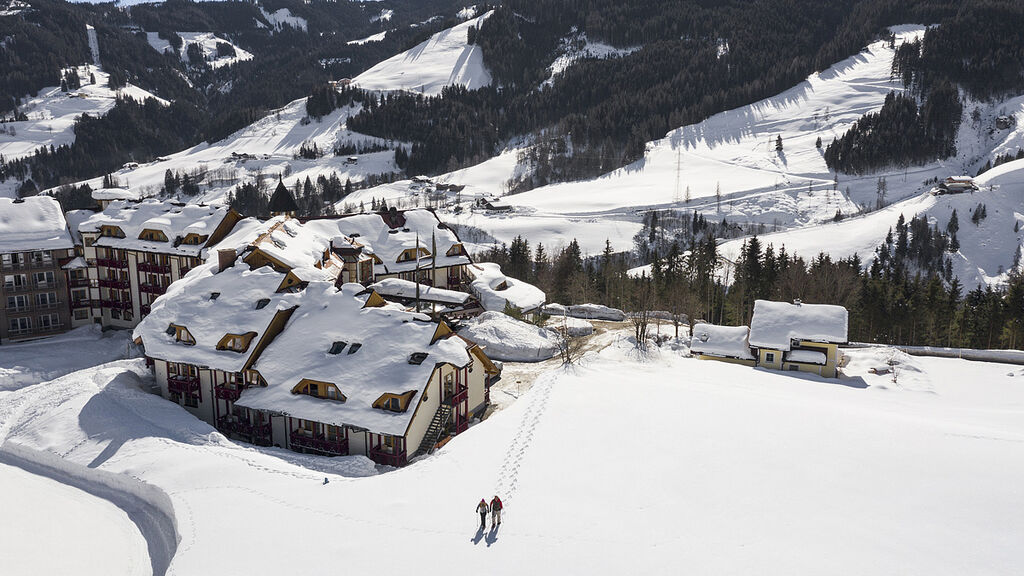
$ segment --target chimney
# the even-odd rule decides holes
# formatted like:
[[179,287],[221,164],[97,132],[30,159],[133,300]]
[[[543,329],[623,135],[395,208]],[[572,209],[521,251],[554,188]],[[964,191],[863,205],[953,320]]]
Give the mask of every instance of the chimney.
[[235,249],[222,249],[218,251],[218,273],[224,271],[224,270],[233,266],[237,255]]

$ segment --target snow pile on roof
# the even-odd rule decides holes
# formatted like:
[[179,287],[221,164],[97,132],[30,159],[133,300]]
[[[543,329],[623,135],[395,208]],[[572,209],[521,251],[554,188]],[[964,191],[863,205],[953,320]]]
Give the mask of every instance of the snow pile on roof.
[[60,205],[55,198],[43,195],[17,200],[7,198],[0,198],[0,252],[16,252],[38,250],[49,250],[73,248],[74,244]]
[[[207,238],[198,244],[186,244],[181,241],[190,234],[210,237],[229,213],[228,208],[197,205],[184,205],[152,199],[141,202],[131,202],[116,200],[110,203],[106,209],[79,223],[78,232],[97,233],[103,225],[118,226],[126,237],[102,236],[96,240],[95,246],[192,256],[197,258],[207,242]],[[140,235],[146,230],[156,230],[164,233],[167,238],[166,242],[140,239]]]
[[564,331],[568,337],[578,337],[590,335],[594,332],[594,328],[592,324],[586,320],[569,316],[554,316],[545,323],[547,327],[558,332]]
[[567,316],[595,320],[618,321],[622,321],[626,319],[626,315],[622,310],[591,303],[565,306],[557,303],[552,303],[544,306],[542,310],[545,313],[554,316]]
[[480,28],[481,24],[492,14],[494,10],[433,35],[429,39],[410,49],[381,62],[354,78],[352,83],[365,90],[405,90],[419,92],[430,95],[438,95],[445,86],[462,85],[471,90],[490,85],[492,79],[484,64],[482,49],[478,46],[468,44],[468,32],[470,27]]
[[756,300],[752,317],[749,339],[750,345],[757,348],[768,348],[786,351],[790,350],[791,340],[805,340],[832,343],[843,343],[847,342],[848,312],[844,307],[832,305],[779,302]]
[[[269,385],[244,390],[237,404],[251,408],[282,412],[294,417],[336,425],[357,426],[378,433],[403,435],[437,364],[446,363],[462,367],[471,361],[466,340],[453,336],[432,341],[439,325],[423,315],[390,308],[364,308],[365,299],[355,296],[364,289],[358,284],[346,284],[340,292],[330,283],[313,283],[306,288],[295,302],[299,306],[282,332],[254,365]],[[304,379],[334,384],[346,400],[340,401],[292,393],[292,389]],[[416,391],[405,412],[393,412],[372,406],[385,393],[400,394]],[[410,357],[418,352],[428,355],[420,364],[410,363]]]
[[[150,312],[135,329],[133,337],[141,337],[148,356],[169,361],[180,362],[232,372],[237,372],[243,369],[272,321],[279,311],[290,309],[296,305],[296,294],[276,293],[284,276],[267,265],[253,270],[239,260],[234,266],[218,272],[218,264],[215,260],[196,268],[184,278],[171,284],[166,293],[155,301]],[[216,349],[226,334],[243,335],[254,333],[245,352]],[[192,345],[177,341],[173,330],[168,333],[171,324],[185,328],[195,341]],[[262,299],[269,300],[265,305],[259,306]]]
[[100,201],[115,200],[141,200],[141,193],[138,189],[134,190],[126,188],[101,188],[92,191],[91,196],[94,200]]
[[535,326],[515,319],[500,312],[488,311],[464,323],[458,334],[482,346],[488,358],[504,361],[529,362],[546,360],[558,353],[559,336],[551,330]]
[[503,274],[498,264],[486,262],[472,265],[466,269],[472,277],[471,290],[477,295],[485,309],[491,311],[504,311],[507,304],[517,308],[523,312],[531,312],[544,304],[546,296],[542,290],[526,282],[509,277]]
[[[369,287],[385,298],[390,297],[409,299],[417,297],[417,283],[397,278],[386,278],[369,286]],[[450,304],[463,304],[472,296],[468,293],[444,289],[419,284],[418,297],[426,301]]]
[[745,326],[726,326],[698,323],[693,328],[690,348],[691,354],[700,354],[710,356],[725,357],[754,360],[754,356],[751,352],[748,340],[749,328]]
[[825,364],[827,359],[825,353],[814,350],[799,349],[786,352],[784,356],[784,361],[821,365]]
[[[375,274],[382,275],[423,269],[472,264],[455,233],[429,210],[418,209],[386,214],[359,214],[334,218],[311,220],[302,225],[329,239],[334,239],[340,235],[348,237],[354,246],[362,246],[365,253],[375,256]],[[420,255],[418,259],[414,258],[399,262],[408,249]],[[436,255],[431,251],[436,244]]]

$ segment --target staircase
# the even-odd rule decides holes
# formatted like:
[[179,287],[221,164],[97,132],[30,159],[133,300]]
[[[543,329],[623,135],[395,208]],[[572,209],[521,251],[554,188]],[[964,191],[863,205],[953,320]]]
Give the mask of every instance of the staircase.
[[434,447],[447,427],[452,415],[453,409],[451,405],[442,403],[435,414],[421,443],[413,457],[432,452]]

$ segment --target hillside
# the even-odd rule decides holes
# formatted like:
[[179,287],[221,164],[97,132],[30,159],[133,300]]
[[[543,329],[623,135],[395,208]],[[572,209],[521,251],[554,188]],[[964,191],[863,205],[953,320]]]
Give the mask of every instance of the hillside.
[[[168,573],[316,570],[343,558],[345,568],[366,573],[381,571],[380,541],[400,542],[404,553],[387,556],[387,571],[447,572],[447,565],[422,563],[423,554],[441,554],[452,561],[487,565],[489,573],[672,573],[686,569],[718,573],[814,574],[823,572],[960,574],[979,565],[989,574],[1011,574],[1020,561],[1021,495],[1024,394],[1015,366],[901,356],[899,383],[866,372],[892,355],[886,350],[853,351],[847,378],[831,381],[684,358],[666,348],[640,359],[624,339],[573,368],[548,371],[518,398],[512,382],[492,393],[508,405],[433,455],[404,469],[379,474],[362,456],[327,459],[232,443],[173,404],[143,391],[149,382],[141,360],[109,364],[0,396],[4,462],[30,466],[33,472],[66,480],[120,503],[132,496],[151,519],[171,516],[173,523],[144,524],[154,568],[169,565]],[[504,522],[498,531],[478,532],[473,503],[497,493],[505,503]],[[306,540],[283,537],[274,525],[300,525],[314,532],[329,531],[333,536],[314,548]],[[46,495],[44,480],[22,483],[16,471],[0,466],[5,483],[18,481],[33,498]],[[18,551],[15,567],[31,568],[32,546]],[[83,539],[104,534],[114,525],[96,525]],[[152,531],[154,526],[176,526],[177,536]],[[622,433],[598,433],[611,420]]]
[[[437,96],[445,86],[460,85],[472,90],[491,84],[491,76],[484,65],[482,52],[479,47],[469,44],[467,40],[468,32],[471,27],[478,28],[494,12],[492,11],[432,35],[429,39],[374,66],[352,79],[353,84],[363,89],[385,91],[404,90]],[[362,44],[368,39],[355,42]]]

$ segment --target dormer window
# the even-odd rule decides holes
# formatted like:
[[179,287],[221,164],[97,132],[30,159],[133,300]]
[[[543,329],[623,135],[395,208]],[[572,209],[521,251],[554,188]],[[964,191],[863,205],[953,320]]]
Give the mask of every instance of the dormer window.
[[343,350],[347,344],[346,342],[342,341],[334,341],[328,353],[334,355],[340,354]]
[[373,404],[374,408],[400,413],[405,412],[408,408],[412,399],[416,393],[415,389],[401,394],[387,393],[382,394]]
[[139,239],[150,241],[163,242],[168,242],[166,235],[160,230],[149,229],[144,229],[139,235]]
[[450,257],[455,256],[466,256],[467,254],[463,244],[459,243],[454,244],[447,250],[446,255]]
[[258,300],[254,309],[259,310],[264,308],[269,304],[270,300],[271,299],[265,298]]
[[408,360],[408,363],[414,365],[421,365],[428,355],[428,353],[420,352],[416,352],[411,355]]
[[253,338],[256,334],[255,332],[248,332],[244,334],[226,334],[220,341],[217,346],[217,350],[227,350],[237,352],[245,352],[248,348]]
[[344,402],[348,399],[343,395],[334,383],[318,381],[307,379],[302,379],[292,390],[292,394],[299,394],[332,400],[339,402]]
[[125,238],[125,234],[119,226],[105,225],[101,227],[101,236],[108,237],[121,238]]
[[215,300],[219,297],[221,293],[219,292],[211,292],[209,299],[212,301]]
[[353,343],[349,348],[348,353],[349,355],[353,354],[359,350],[363,344],[359,343]]
[[166,332],[169,336],[173,333],[175,340],[187,345],[195,345],[195,340],[189,332],[187,328],[183,326],[174,324],[170,324]]

